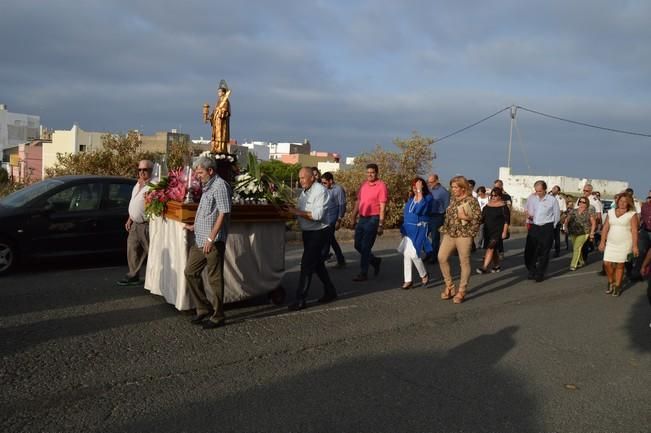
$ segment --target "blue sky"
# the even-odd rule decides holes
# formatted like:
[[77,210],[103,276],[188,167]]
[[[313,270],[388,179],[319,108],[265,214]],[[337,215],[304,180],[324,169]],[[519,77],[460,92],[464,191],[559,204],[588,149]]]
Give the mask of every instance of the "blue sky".
[[[183,1],[124,0],[51,1],[11,0],[3,2],[0,18],[0,37],[4,40],[0,73],[0,99],[12,111],[40,115],[44,126],[68,130],[75,121],[85,130],[122,131],[139,128],[146,134],[177,127],[195,137],[209,135],[209,128],[200,121],[203,102],[213,103],[219,79],[226,79],[233,90],[231,135],[239,140],[301,141],[308,137],[316,149],[337,151],[350,156],[378,145],[391,149],[394,137],[406,138],[414,131],[436,139],[513,104],[571,119],[614,128],[651,134],[651,1],[401,1]],[[566,124],[519,111],[511,163],[514,172],[628,180],[642,197],[651,186],[647,164],[651,138],[615,134]],[[436,144],[434,167],[444,179],[461,172],[485,184],[496,178],[498,166],[505,165],[510,116],[505,112],[479,126]]]

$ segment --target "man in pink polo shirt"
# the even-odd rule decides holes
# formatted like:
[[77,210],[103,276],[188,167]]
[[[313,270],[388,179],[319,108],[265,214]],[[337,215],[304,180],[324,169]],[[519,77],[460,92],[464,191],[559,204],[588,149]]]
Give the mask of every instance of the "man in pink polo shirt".
[[355,249],[361,254],[360,267],[360,273],[352,281],[366,281],[368,277],[368,271],[369,265],[373,266],[375,275],[379,274],[381,258],[374,256],[371,251],[377,236],[382,234],[385,215],[385,209],[388,198],[388,190],[386,184],[378,178],[378,165],[371,163],[366,166],[367,181],[363,183],[358,191],[356,204],[353,209],[353,220],[356,224],[355,231]]

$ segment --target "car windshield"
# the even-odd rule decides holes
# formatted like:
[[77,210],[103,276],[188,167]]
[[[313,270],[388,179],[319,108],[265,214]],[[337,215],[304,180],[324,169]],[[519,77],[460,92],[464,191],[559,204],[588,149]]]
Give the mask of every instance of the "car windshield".
[[19,190],[1,199],[0,200],[0,204],[9,207],[20,207],[48,191],[58,186],[63,184],[63,181],[55,179],[47,179]]

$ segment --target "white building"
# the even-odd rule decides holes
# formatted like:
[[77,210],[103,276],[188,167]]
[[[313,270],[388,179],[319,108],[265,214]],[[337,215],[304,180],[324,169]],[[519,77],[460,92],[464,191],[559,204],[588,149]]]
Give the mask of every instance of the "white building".
[[284,156],[295,154],[305,154],[309,155],[311,151],[311,145],[309,140],[305,139],[303,143],[282,142],[269,144],[269,159],[280,159]]
[[102,148],[102,136],[106,134],[105,132],[89,132],[83,130],[75,124],[70,130],[55,130],[52,134],[52,143],[44,143],[42,156],[43,160],[42,168],[43,172],[42,174],[45,178],[45,169],[54,165],[57,153],[67,153],[71,154]]
[[263,141],[253,141],[251,142],[247,142],[238,145],[247,149],[249,153],[253,153],[259,161],[268,161],[270,158],[270,143]]
[[616,194],[628,188],[629,184],[623,181],[583,178],[578,178],[563,176],[527,175],[516,175],[512,174],[510,168],[504,167],[499,167],[499,177],[503,182],[505,191],[512,197],[513,207],[520,210],[524,208],[527,198],[534,192],[534,183],[539,180],[544,180],[547,184],[549,192],[554,185],[558,185],[561,189],[562,193],[578,196],[582,195],[583,186],[587,183],[593,185],[593,191],[600,191],[602,199],[610,199]]
[[2,157],[3,150],[14,147],[40,137],[40,117],[33,115],[15,113],[9,112],[6,104],[0,104],[0,161]]

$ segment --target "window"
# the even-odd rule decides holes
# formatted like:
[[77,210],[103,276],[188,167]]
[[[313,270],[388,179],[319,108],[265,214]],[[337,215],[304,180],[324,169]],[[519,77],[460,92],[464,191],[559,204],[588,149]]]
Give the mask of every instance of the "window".
[[116,183],[108,185],[108,194],[107,201],[105,207],[107,209],[120,208],[124,208],[128,207],[131,197],[133,186],[129,184],[125,183]]
[[92,184],[86,184],[76,185],[58,192],[48,198],[47,203],[55,211],[75,211],[93,210],[98,209],[101,196],[101,184],[96,183]]
[[83,144],[80,144],[79,147],[79,152],[85,152],[87,148],[87,145]]

